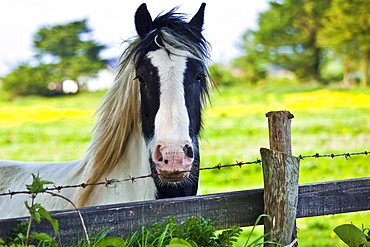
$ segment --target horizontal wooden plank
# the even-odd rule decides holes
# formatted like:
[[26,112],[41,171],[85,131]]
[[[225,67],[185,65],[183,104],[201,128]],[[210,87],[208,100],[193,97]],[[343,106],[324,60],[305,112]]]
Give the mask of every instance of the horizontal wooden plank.
[[320,183],[301,185],[299,188],[299,199],[297,209],[297,218],[309,217],[344,213],[360,211],[370,210],[370,178],[358,178],[360,179],[355,179],[335,181]]
[[[111,229],[110,235],[120,236],[124,237],[140,228],[162,220],[173,215],[180,221],[192,216],[200,216],[212,220],[215,229],[224,229],[234,226],[249,226],[253,225],[258,216],[263,213],[263,189],[251,190],[178,198],[121,204],[82,208],[81,212],[91,235],[103,229]],[[299,186],[299,198],[297,212],[297,218],[370,210],[370,178],[355,179],[303,185]],[[82,230],[76,212],[72,211],[54,212],[52,217],[60,221],[60,235],[67,241],[82,237]],[[27,218],[0,220],[0,237],[6,238],[19,222],[26,221]],[[34,224],[34,231],[52,233],[52,229],[49,223]]]
[[[196,196],[130,203],[82,208],[81,212],[91,235],[103,229],[111,229],[110,235],[121,236],[126,236],[135,231],[139,230],[142,225],[147,226],[171,216],[175,215],[178,220],[181,221],[192,216],[202,216],[213,221],[216,228],[224,229],[236,225],[241,225],[245,226],[253,224],[255,220],[263,211],[263,190],[251,190],[247,192],[243,191],[227,193]],[[75,211],[65,211],[52,214],[52,217],[60,222],[60,236],[68,236],[67,240],[82,236],[81,225]],[[17,219],[0,220],[0,238],[9,234],[9,229],[13,229],[19,222],[24,221],[28,218],[19,218]],[[47,223],[35,225],[34,230],[38,232],[45,232],[52,233],[51,224]]]

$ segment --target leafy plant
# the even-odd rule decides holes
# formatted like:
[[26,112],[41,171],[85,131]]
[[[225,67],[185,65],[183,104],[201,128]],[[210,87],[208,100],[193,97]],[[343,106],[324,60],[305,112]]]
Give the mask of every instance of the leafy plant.
[[[30,214],[30,217],[28,225],[27,233],[25,239],[25,244],[27,245],[31,237],[30,233],[32,221],[33,218],[37,223],[41,223],[41,215],[50,222],[53,227],[55,233],[57,233],[59,228],[58,221],[51,218],[51,217],[48,211],[38,203],[35,203],[35,200],[38,194],[46,191],[48,189],[43,186],[49,184],[53,184],[53,182],[40,179],[39,175],[32,174],[33,179],[31,184],[25,186],[30,193],[31,200],[31,204],[30,206],[26,200],[25,205],[28,210]],[[32,236],[33,239],[50,244],[50,246],[56,246],[56,242],[50,236],[45,233],[33,233]]]
[[143,247],[152,246],[160,247],[164,246],[171,247],[198,247],[202,246],[213,247],[230,247],[236,240],[242,230],[238,227],[233,227],[230,229],[224,231],[216,236],[215,230],[212,226],[211,220],[207,220],[201,217],[193,217],[189,218],[183,222],[177,224],[175,217],[171,217],[166,220],[154,224],[147,228],[143,227],[141,231],[133,234],[125,243],[117,238],[106,238],[97,243],[94,247],[115,246]]
[[369,236],[370,231],[367,227],[363,230],[361,230],[354,225],[352,224],[344,224],[335,228],[334,231],[342,241],[346,243],[349,247],[370,247],[370,234]]
[[28,223],[24,222],[22,222],[17,225],[17,226],[13,231],[8,239],[11,240],[9,241],[15,243],[20,240],[19,239],[20,236],[25,236],[27,232],[28,227]]
[[[14,231],[13,235],[8,239],[12,242],[7,246],[11,247],[26,246],[34,246],[29,244],[31,241],[36,240],[40,243],[38,246],[46,244],[53,247],[58,245],[51,236],[45,233],[41,233],[33,232],[31,235],[31,231],[32,219],[39,223],[41,222],[41,217],[43,217],[50,222],[56,235],[59,229],[59,225],[57,220],[52,219],[48,211],[40,204],[34,202],[38,194],[43,193],[47,191],[47,187],[44,186],[48,184],[53,184],[51,181],[41,180],[38,174],[32,174],[32,183],[26,186],[27,189],[30,195],[31,201],[30,205],[26,200],[25,205],[30,214],[30,217],[28,223],[20,223]],[[4,243],[3,241],[0,243]]]

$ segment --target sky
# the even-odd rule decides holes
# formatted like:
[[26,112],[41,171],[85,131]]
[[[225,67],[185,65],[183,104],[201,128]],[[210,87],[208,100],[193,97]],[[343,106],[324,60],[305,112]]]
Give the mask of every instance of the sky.
[[118,58],[124,48],[121,42],[135,35],[134,14],[137,8],[141,3],[145,2],[153,19],[161,12],[171,10],[174,6],[179,6],[178,12],[189,14],[189,19],[196,13],[202,2],[206,2],[204,35],[211,45],[211,59],[215,62],[226,63],[232,59],[241,55],[241,49],[237,47],[241,40],[242,34],[248,29],[255,29],[257,25],[258,13],[265,11],[268,6],[268,0],[229,0],[225,1],[215,0],[210,1],[194,0],[107,0],[101,1],[85,0],[1,0],[0,11],[0,77],[8,73],[20,63],[29,61],[34,54],[32,47],[33,36],[41,27],[62,24],[77,20],[88,19],[88,25],[93,31],[93,40],[109,47],[100,54],[104,59]]

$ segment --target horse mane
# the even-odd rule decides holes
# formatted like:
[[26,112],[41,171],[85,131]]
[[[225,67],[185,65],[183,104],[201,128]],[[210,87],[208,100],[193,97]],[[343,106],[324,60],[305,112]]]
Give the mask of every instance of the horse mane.
[[[94,127],[94,132],[91,143],[83,160],[84,166],[82,181],[89,183],[94,183],[99,181],[102,177],[112,171],[119,162],[127,147],[131,135],[140,131],[139,112],[139,90],[138,85],[134,79],[135,75],[134,65],[130,62],[131,58],[129,57],[122,62],[126,65],[117,76],[111,88],[105,96],[98,110],[95,115],[97,116],[97,121]],[[79,206],[83,206],[92,190],[93,186],[87,186],[78,196],[78,202]]]
[[[167,50],[169,54],[184,55],[185,53],[200,61],[203,65],[207,74],[208,74],[207,66],[205,62],[208,58],[208,43],[201,34],[199,29],[197,30],[185,21],[183,14],[174,13],[177,7],[165,14],[157,17],[153,22],[153,30],[143,39],[137,38],[128,42],[130,43],[121,56],[118,74],[113,85],[104,98],[96,114],[98,119],[95,125],[93,135],[90,146],[83,161],[80,172],[84,173],[81,180],[87,183],[95,183],[102,179],[102,176],[109,174],[117,165],[120,161],[128,146],[131,138],[135,134],[141,136],[140,106],[139,85],[135,79],[135,66],[137,61],[148,53],[154,45],[159,45]],[[83,208],[94,186],[88,186],[80,191],[77,196],[78,206]],[[202,102],[205,102],[208,95],[208,81],[206,85],[202,86]]]

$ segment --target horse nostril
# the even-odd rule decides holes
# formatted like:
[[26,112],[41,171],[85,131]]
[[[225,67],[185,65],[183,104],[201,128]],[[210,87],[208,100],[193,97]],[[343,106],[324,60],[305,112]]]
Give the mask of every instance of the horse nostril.
[[185,145],[183,149],[184,152],[186,156],[188,156],[190,158],[194,158],[194,155],[192,147],[188,145]]
[[164,162],[165,164],[169,164],[167,163],[170,161],[166,160]]
[[160,162],[164,160],[163,159],[162,157],[157,160],[160,161]]

